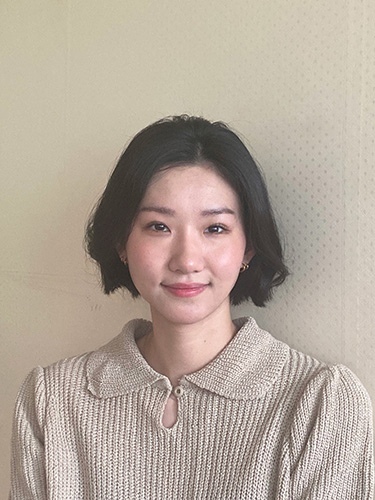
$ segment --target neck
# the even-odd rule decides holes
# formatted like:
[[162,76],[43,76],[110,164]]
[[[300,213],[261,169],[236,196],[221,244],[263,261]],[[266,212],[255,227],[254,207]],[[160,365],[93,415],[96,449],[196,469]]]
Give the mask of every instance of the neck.
[[215,358],[232,339],[236,331],[228,310],[228,314],[224,314],[214,320],[210,317],[194,325],[178,325],[172,324],[152,314],[153,331],[137,341],[138,348],[150,366],[156,371],[168,377],[171,382],[172,386],[176,386],[183,375],[192,373],[202,368]]

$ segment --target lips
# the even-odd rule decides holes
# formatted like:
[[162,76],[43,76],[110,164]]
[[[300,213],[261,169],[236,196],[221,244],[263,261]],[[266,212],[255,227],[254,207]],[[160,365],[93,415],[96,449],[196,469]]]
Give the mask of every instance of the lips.
[[181,297],[192,297],[197,295],[203,292],[208,286],[207,284],[199,283],[175,283],[171,284],[162,284],[163,287],[169,292],[176,296]]

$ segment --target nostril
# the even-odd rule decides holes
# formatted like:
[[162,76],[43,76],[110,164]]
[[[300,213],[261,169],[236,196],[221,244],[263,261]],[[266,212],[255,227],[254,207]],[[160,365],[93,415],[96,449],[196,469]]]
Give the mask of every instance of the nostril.
[[199,272],[202,270],[202,264],[197,260],[188,259],[190,260],[178,258],[180,259],[172,259],[169,266],[172,271],[176,272],[180,272],[185,274]]
[[200,255],[197,254],[197,252],[188,251],[184,250],[185,251],[175,252],[171,258],[169,264],[170,269],[175,272],[189,273],[198,272],[202,270],[203,264],[203,260]]

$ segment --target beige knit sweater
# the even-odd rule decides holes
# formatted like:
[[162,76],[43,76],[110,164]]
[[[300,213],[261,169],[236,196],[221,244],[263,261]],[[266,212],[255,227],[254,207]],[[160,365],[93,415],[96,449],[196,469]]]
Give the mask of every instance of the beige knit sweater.
[[182,378],[178,399],[178,420],[172,428],[166,430],[161,423],[163,408],[172,388],[167,378],[152,369],[139,352],[134,339],[148,332],[152,324],[142,320],[131,321],[119,336],[97,351],[62,361],[45,368],[35,368],[27,378],[18,396],[13,432],[12,481],[11,499],[94,500],[131,499],[174,500],[212,499],[295,500],[303,499],[346,500],[372,499],[373,473],[371,407],[368,395],[352,372],[344,366],[328,366],[290,348],[259,328],[253,319],[236,320],[241,329],[216,359],[201,370]]

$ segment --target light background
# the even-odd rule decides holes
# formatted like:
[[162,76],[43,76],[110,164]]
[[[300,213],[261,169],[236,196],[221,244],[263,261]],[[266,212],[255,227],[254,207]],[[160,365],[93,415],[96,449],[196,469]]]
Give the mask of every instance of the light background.
[[3,0],[0,5],[1,33],[1,206],[0,210],[1,232],[0,291],[1,306],[1,459],[0,493],[7,494],[9,483],[9,446],[13,405],[19,385],[32,367],[96,348],[117,334],[128,319],[149,314],[144,303],[119,295],[104,297],[98,286],[97,272],[85,257],[82,244],[85,222],[126,142],[142,127],[168,114],[190,113],[229,122],[244,138],[264,172],[284,238],[291,277],[264,311],[248,305],[233,311],[234,316],[252,314],[262,326],[292,346],[325,361],[347,364],[360,378],[375,401],[374,300],[373,296],[375,235],[374,213],[375,105],[375,2],[371,0],[183,0],[74,0]]

